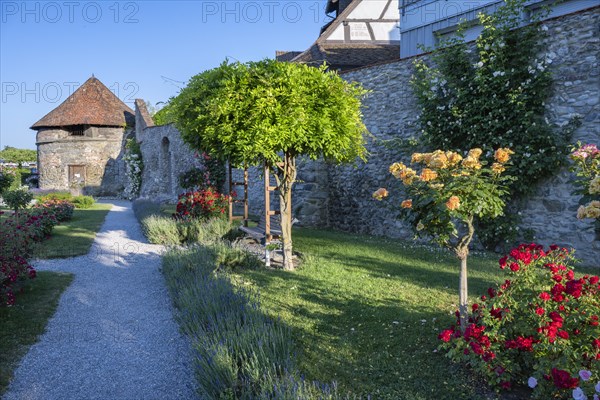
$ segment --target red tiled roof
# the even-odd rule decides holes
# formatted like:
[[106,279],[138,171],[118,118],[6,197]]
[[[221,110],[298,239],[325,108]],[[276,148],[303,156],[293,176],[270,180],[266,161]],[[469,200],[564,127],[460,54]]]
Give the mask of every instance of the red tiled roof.
[[118,127],[128,125],[133,125],[135,122],[135,116],[133,110],[120,100],[115,94],[96,78],[92,76],[62,103],[56,108],[46,115],[30,128],[36,130],[43,128],[52,127],[60,127],[78,125],[113,126]]

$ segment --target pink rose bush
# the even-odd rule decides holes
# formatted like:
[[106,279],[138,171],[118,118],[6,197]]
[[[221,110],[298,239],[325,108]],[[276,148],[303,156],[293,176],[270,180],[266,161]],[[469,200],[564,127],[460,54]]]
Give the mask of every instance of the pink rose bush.
[[533,390],[532,397],[538,399],[563,398],[592,398],[596,390],[596,382],[600,381],[600,284],[598,276],[586,275],[577,278],[571,266],[574,260],[567,249],[551,246],[548,250],[537,244],[523,244],[514,249],[499,261],[499,267],[508,275],[503,283],[487,291],[471,308],[472,313],[462,334],[460,321],[440,333],[441,347],[452,360],[468,364],[499,390],[508,389],[516,384],[529,386]]
[[36,272],[29,262],[33,254],[36,244],[49,237],[54,227],[61,221],[65,221],[71,218],[73,214],[73,205],[67,201],[51,200],[40,204],[31,209],[10,215],[0,221],[0,306],[10,306],[15,304],[15,294],[28,279],[36,278]]
[[47,210],[54,214],[58,222],[62,222],[67,221],[71,219],[73,215],[75,207],[73,203],[67,200],[50,199],[36,205],[34,208]]
[[597,230],[600,230],[600,151],[595,144],[589,144],[583,145],[579,144],[579,147],[574,148],[570,156],[573,162],[572,170],[578,177],[574,184],[578,187],[575,193],[581,195],[580,204],[577,214],[577,219],[590,219],[595,221]]

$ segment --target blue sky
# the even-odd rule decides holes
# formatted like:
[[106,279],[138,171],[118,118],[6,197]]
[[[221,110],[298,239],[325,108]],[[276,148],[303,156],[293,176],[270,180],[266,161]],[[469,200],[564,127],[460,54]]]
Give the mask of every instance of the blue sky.
[[321,26],[331,19],[324,14],[325,0],[271,1],[40,1],[0,1],[0,147],[9,146],[35,149],[35,132],[28,128],[67,98],[69,94],[93,74],[131,107],[136,97],[155,103],[168,100],[193,75],[216,66],[226,58],[242,61],[256,60],[274,56],[276,50],[305,50],[316,40]]

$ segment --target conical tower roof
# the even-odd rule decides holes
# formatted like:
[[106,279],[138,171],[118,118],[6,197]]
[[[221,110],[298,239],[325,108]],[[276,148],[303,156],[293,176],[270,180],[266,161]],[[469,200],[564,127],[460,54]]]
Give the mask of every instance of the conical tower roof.
[[119,127],[127,125],[133,125],[135,122],[135,116],[134,111],[123,102],[109,89],[98,79],[92,76],[62,103],[56,108],[46,115],[32,126],[31,129],[38,130],[42,128],[71,126],[78,125],[112,126]]

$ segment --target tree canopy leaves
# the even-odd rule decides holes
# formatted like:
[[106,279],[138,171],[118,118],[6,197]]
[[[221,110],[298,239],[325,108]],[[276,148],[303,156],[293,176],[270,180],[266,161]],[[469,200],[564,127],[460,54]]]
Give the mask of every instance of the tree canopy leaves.
[[167,105],[169,118],[173,120],[187,143],[222,160],[228,160],[234,165],[239,166],[243,164],[256,165],[265,161],[272,165],[281,162],[284,153],[291,157],[304,154],[314,160],[321,157],[334,162],[352,162],[366,158],[365,137],[367,130],[362,121],[361,99],[367,92],[357,84],[345,82],[336,72],[327,72],[325,66],[319,68],[267,59],[259,62],[233,63],[226,61],[216,68],[194,76],[183,90]]

